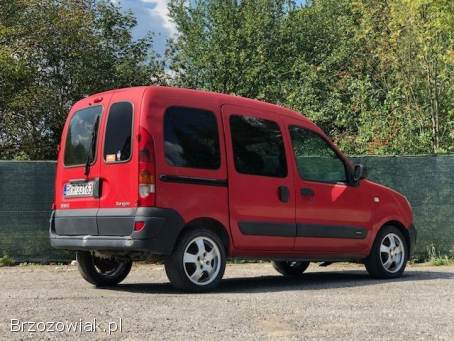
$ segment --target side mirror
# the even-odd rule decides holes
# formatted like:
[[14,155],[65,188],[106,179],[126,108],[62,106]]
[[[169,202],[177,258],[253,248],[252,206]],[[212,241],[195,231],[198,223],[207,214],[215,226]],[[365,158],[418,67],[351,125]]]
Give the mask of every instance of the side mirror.
[[367,178],[367,169],[364,165],[360,164],[355,164],[354,167],[352,179],[355,184],[359,183],[360,180],[366,178]]

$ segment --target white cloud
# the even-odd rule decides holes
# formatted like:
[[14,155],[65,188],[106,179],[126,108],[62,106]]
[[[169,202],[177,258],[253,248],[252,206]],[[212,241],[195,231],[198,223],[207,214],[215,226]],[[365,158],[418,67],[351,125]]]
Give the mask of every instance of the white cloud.
[[131,9],[137,19],[138,24],[133,33],[135,38],[143,37],[148,32],[152,32],[156,33],[154,41],[154,48],[160,53],[164,52],[167,39],[176,33],[176,28],[174,24],[170,19],[167,7],[169,0],[110,0],[114,3],[121,6],[123,10]]
[[170,34],[176,33],[176,29],[174,23],[170,20],[169,13],[167,6],[169,1],[167,0],[139,0],[144,4],[150,4],[154,7],[145,9],[149,14],[151,19],[156,19],[162,22],[162,27]]

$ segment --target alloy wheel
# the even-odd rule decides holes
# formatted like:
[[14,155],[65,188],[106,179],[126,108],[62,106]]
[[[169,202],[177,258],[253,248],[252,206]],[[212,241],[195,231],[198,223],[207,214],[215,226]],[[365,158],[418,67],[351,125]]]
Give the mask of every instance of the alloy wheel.
[[220,270],[221,264],[220,260],[221,256],[218,245],[210,238],[205,236],[198,236],[190,241],[186,247],[183,256],[183,267],[186,275],[191,282],[197,285],[207,285],[213,281],[217,276]]
[[391,273],[395,273],[399,271],[404,263],[405,257],[405,250],[404,243],[398,235],[393,233],[388,233],[383,239],[380,246],[380,257],[383,268],[387,271]]

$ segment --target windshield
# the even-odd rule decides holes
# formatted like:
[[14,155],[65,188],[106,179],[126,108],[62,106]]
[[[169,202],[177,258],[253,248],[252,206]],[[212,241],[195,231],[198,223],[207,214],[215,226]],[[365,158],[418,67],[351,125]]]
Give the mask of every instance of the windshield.
[[67,135],[66,142],[64,160],[65,166],[84,165],[90,155],[92,160],[95,160],[96,141],[93,141],[94,150],[89,156],[93,133],[93,129],[98,118],[101,114],[102,110],[102,106],[94,106],[77,111],[73,116],[70,123]]

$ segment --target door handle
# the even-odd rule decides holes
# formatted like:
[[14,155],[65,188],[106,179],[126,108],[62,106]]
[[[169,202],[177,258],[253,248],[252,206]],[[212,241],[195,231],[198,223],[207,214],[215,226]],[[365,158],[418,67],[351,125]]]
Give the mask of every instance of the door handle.
[[287,203],[289,200],[289,190],[287,186],[279,186],[278,191],[279,200],[282,202]]
[[306,197],[311,197],[315,195],[314,189],[313,191],[311,188],[301,188],[300,192],[301,196]]

